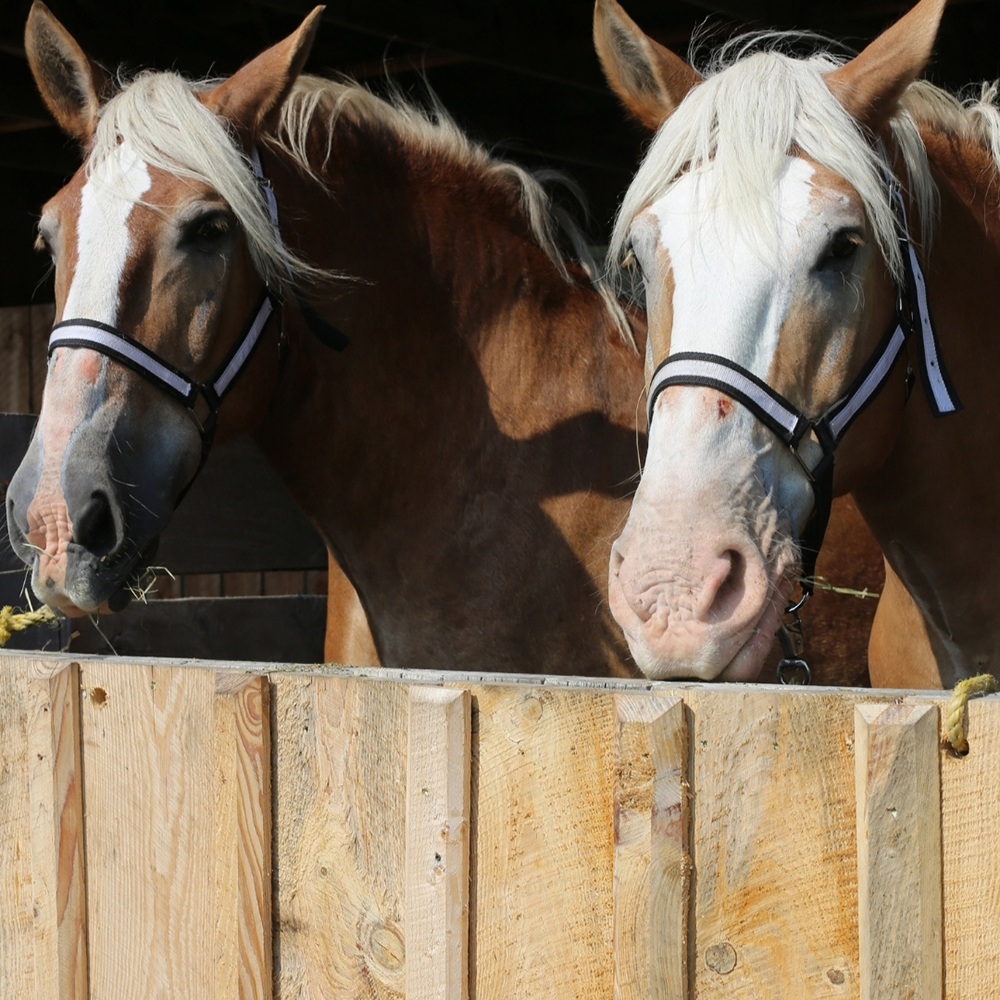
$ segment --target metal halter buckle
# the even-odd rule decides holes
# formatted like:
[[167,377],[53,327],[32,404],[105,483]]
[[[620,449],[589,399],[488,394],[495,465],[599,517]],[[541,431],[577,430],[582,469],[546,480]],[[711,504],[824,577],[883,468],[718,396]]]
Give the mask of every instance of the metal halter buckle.
[[805,592],[797,602],[789,604],[784,613],[793,617],[790,622],[782,622],[777,634],[784,656],[778,663],[776,672],[778,682],[784,685],[809,685],[811,681],[811,672],[807,662],[802,656],[803,636],[803,625],[799,612],[810,596],[809,592]]

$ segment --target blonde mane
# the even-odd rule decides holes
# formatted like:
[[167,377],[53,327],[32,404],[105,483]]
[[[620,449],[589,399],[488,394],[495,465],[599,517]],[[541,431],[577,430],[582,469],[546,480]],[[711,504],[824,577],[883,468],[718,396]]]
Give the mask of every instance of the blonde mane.
[[[293,254],[277,240],[248,157],[239,146],[231,129],[200,102],[196,95],[218,84],[217,80],[190,81],[173,72],[147,71],[136,76],[103,106],[87,164],[88,174],[107,159],[113,161],[122,136],[145,162],[178,176],[209,184],[227,201],[245,232],[251,257],[261,277],[276,287],[292,282],[329,278],[332,274]],[[560,230],[568,237],[581,264],[624,338],[633,344],[631,330],[615,294],[593,258],[579,228],[555,208],[540,181],[523,167],[497,158],[469,139],[437,102],[427,111],[396,94],[387,102],[357,84],[302,75],[285,102],[276,132],[260,140],[285,150],[319,184],[324,163],[311,163],[307,151],[309,131],[320,115],[325,119],[328,158],[339,117],[377,124],[424,153],[445,156],[475,169],[489,182],[507,185],[517,193],[530,233],[565,281],[573,282],[557,240]]]
[[[703,82],[693,88],[657,133],[624,198],[615,223],[608,254],[608,263],[621,261],[632,221],[639,213],[664,196],[684,173],[702,171],[712,162],[716,202],[764,240],[777,229],[772,191],[788,154],[795,149],[843,177],[858,191],[886,265],[897,280],[902,280],[903,266],[887,184],[892,172],[889,152],[844,110],[825,83],[824,75],[847,61],[824,50],[804,59],[788,55],[778,49],[802,38],[796,33],[774,33],[740,37],[724,45],[702,70]],[[910,85],[890,126],[904,163],[906,188],[916,204],[922,243],[929,246],[938,209],[938,195],[920,133],[921,124],[983,142],[997,163],[1000,152],[1000,114],[993,102],[997,86],[984,87],[981,96],[964,102],[923,80]],[[747,53],[752,46],[765,43],[766,50]]]

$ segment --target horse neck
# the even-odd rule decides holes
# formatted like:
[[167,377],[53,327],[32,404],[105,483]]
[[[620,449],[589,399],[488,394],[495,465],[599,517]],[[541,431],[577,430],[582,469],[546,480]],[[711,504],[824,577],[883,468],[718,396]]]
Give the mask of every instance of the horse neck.
[[995,498],[1000,487],[1000,467],[993,457],[1000,452],[1000,408],[995,401],[1000,370],[1000,324],[993,300],[1000,282],[1000,215],[996,166],[984,149],[929,130],[923,135],[941,200],[940,217],[929,253],[921,254],[928,286],[928,299],[944,362],[965,408],[961,412],[934,418],[921,388],[916,388],[905,410],[900,435],[887,464],[855,497],[887,558],[924,615],[933,652],[945,682],[1000,666],[1000,641],[994,624],[1000,581],[993,569],[1000,557],[1000,535],[995,528]]
[[358,128],[345,128],[333,146],[328,196],[279,168],[274,177],[281,207],[313,262],[358,277],[325,300],[321,312],[353,339],[343,355],[328,351],[292,323],[290,359],[269,421],[258,437],[303,507],[317,523],[357,588],[369,615],[383,662],[406,666],[434,665],[427,657],[490,668],[624,672],[627,655],[617,629],[604,609],[608,553],[616,525],[627,511],[628,482],[637,470],[634,406],[642,391],[642,360],[622,342],[598,295],[577,276],[568,283],[531,237],[514,194],[465,166],[411,159]]

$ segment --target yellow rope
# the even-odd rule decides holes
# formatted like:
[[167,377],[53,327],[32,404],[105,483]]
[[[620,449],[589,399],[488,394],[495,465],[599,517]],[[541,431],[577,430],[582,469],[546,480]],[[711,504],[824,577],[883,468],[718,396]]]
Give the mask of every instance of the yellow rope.
[[0,647],[5,646],[14,632],[23,630],[37,624],[58,622],[61,618],[51,608],[44,606],[37,611],[23,612],[15,612],[11,606],[5,606],[0,611]]
[[947,718],[947,733],[948,739],[954,749],[959,752],[966,752],[969,748],[964,723],[966,706],[970,697],[977,694],[995,693],[999,690],[996,678],[991,674],[986,673],[963,680],[956,684],[948,707]]

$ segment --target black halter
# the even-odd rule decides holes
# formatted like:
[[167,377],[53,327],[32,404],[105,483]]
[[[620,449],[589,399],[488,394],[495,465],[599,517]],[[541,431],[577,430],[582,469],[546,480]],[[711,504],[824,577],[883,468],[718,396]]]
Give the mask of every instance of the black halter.
[[[282,298],[265,283],[258,299],[240,335],[221,364],[204,381],[195,381],[126,333],[112,326],[87,318],[76,318],[61,321],[53,327],[48,344],[48,356],[61,347],[90,349],[109,357],[134,371],[185,406],[197,426],[202,442],[201,464],[178,498],[179,503],[202,468],[211,446],[221,403],[245,370],[271,317],[281,306]],[[325,321],[304,301],[293,284],[291,288],[307,325],[317,338],[327,346],[341,351],[350,343],[349,337]],[[259,183],[278,245],[284,249],[280,234],[277,201],[262,168],[258,152],[253,147],[250,157],[255,177]]]
[[[814,509],[799,542],[802,555],[801,600],[785,610],[796,615],[813,591],[816,562],[829,519],[832,502],[835,449],[857,416],[873,401],[888,378],[903,347],[913,332],[920,330],[920,356],[924,386],[933,414],[940,416],[963,408],[945,369],[927,302],[925,278],[908,235],[905,207],[901,192],[893,186],[890,191],[906,278],[902,286],[897,285],[895,315],[871,357],[840,399],[817,417],[808,416],[747,369],[723,356],[698,352],[682,352],[666,357],[653,373],[648,394],[647,427],[651,425],[658,395],[670,385],[694,385],[715,388],[743,404],[790,448],[808,478],[814,494]],[[822,458],[811,468],[799,452],[801,442],[810,432],[822,450]],[[804,661],[794,659],[795,664],[809,673]],[[784,663],[793,661],[786,645]]]

